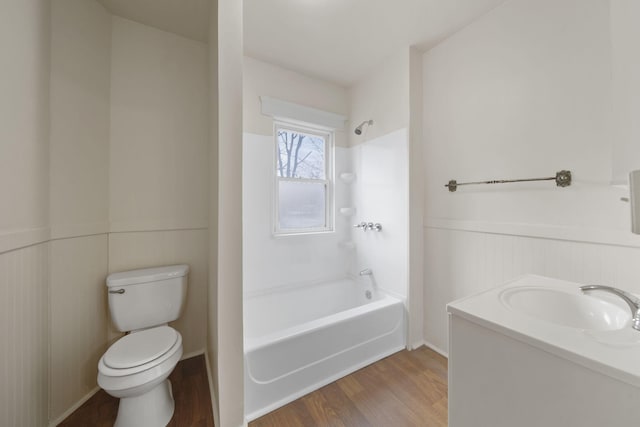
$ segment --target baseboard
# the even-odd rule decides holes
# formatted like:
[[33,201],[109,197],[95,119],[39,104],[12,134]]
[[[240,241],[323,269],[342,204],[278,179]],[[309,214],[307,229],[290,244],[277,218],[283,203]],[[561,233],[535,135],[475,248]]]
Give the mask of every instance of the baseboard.
[[183,354],[183,355],[180,360],[182,361],[183,360],[199,356],[204,355],[206,359],[206,353],[204,349],[200,349],[189,353]]
[[448,359],[449,357],[448,352],[445,351],[438,347],[427,341],[424,341],[424,345],[439,354]]
[[204,350],[205,361],[208,380],[209,385],[210,393],[212,408],[214,419],[214,426],[220,426],[220,422],[217,404],[217,398],[215,392],[213,378],[210,366],[210,362],[208,352]]
[[407,350],[412,351],[417,349],[423,346],[426,346],[426,344],[424,340],[419,340],[410,345],[407,346]]
[[55,427],[63,421],[68,417],[81,406],[92,397],[101,389],[97,386],[93,389],[86,395],[78,401],[61,415],[52,421],[49,422],[49,427]]

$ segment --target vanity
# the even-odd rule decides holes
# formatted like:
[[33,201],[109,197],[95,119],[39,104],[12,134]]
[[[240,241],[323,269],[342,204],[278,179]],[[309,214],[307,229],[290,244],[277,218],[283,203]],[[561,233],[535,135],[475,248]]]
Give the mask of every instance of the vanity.
[[619,427],[640,425],[640,332],[631,328],[632,312],[622,298],[603,292],[591,291],[586,294],[580,290],[581,284],[529,274],[497,288],[453,302],[447,306],[449,317],[449,427]]

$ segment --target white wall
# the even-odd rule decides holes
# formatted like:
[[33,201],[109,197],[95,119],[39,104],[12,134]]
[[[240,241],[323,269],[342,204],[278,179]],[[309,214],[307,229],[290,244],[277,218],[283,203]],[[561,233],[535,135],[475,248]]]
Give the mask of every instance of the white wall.
[[220,425],[219,390],[219,382],[218,364],[219,356],[218,339],[219,335],[218,316],[218,215],[218,130],[218,84],[218,12],[217,1],[210,3],[208,44],[207,48],[208,60],[208,71],[207,75],[208,83],[209,111],[209,177],[208,181],[209,213],[208,256],[207,319],[207,350],[206,355],[208,379],[215,425]]
[[49,395],[48,380],[49,335],[48,282],[49,246],[45,242],[49,237],[48,205],[49,143],[49,57],[50,2],[43,0],[16,1],[3,8],[0,14],[0,134],[0,198],[2,202],[0,213],[0,361],[0,425],[42,426],[47,424]]
[[208,193],[208,113],[207,50],[205,44],[114,16],[112,20],[110,154],[109,161],[111,233],[109,237],[109,272],[160,265],[183,263],[191,265],[187,302],[182,316],[174,325],[182,334],[185,354],[202,351],[206,344],[206,322],[202,321],[206,312],[207,279]]
[[[611,105],[609,27],[607,2],[597,1],[585,2],[566,0],[559,2],[513,1],[497,9],[432,50],[425,57],[425,118],[427,203],[426,214],[429,218],[451,218],[482,221],[503,221],[589,227],[623,226],[622,221],[627,213],[623,204],[614,202],[616,196],[608,187],[611,171],[611,155],[609,117]],[[560,192],[551,185],[538,184],[494,187],[479,187],[452,195],[442,188],[450,179],[469,180],[549,176],[562,169],[571,169],[576,184]]]
[[50,213],[53,238],[103,233],[108,232],[109,200],[108,196],[109,176],[109,152],[111,16],[97,1],[61,0],[52,3],[51,62],[51,98]]
[[[211,226],[217,228],[215,247],[217,277],[208,290],[215,294],[210,298],[217,306],[209,308],[209,321],[218,331],[214,334],[210,334],[208,346],[212,360],[210,366],[215,381],[214,388],[217,398],[215,412],[217,416],[216,425],[223,427],[235,427],[244,425],[243,359],[242,273],[242,134],[243,130],[242,101],[243,85],[242,28],[242,1],[232,0],[219,0],[216,21],[218,54],[217,95],[216,109],[217,113],[217,164],[210,166],[219,172],[210,181],[210,185],[217,185],[217,223]],[[216,38],[212,31],[210,40]]]
[[111,75],[111,135],[110,158],[110,215],[112,232],[191,228],[206,228],[208,223],[207,188],[207,108],[206,83],[207,61],[205,44],[114,16],[113,29]]
[[[349,116],[351,123],[348,128],[349,145],[353,145],[385,135],[401,128],[409,127],[410,115],[409,79],[410,66],[409,55],[411,50],[407,47],[402,49],[384,61],[360,79],[349,90],[350,111]],[[362,134],[358,137],[353,133],[353,129],[365,120],[374,120],[374,125],[365,127]]]
[[[612,91],[609,3],[601,0],[513,0],[500,6],[424,55],[424,85],[425,259],[424,329],[426,341],[447,352],[446,302],[494,286],[523,273],[535,273],[588,283],[605,283],[639,292],[636,257],[640,238],[629,234],[629,206],[619,201],[625,190],[609,187],[612,167],[611,95]],[[449,179],[472,180],[549,176],[564,168],[573,171],[575,184],[562,190],[551,183],[541,183],[464,187],[451,194],[443,186]]]
[[640,28],[637,24],[637,18],[640,14],[640,2],[632,0],[610,0],[611,45],[612,49],[613,118],[612,122],[613,128],[612,140],[613,144],[613,182],[619,184],[626,184],[628,180],[628,173],[633,170],[640,169],[640,125],[637,119],[640,115],[640,59],[640,53],[637,42],[640,37]]
[[424,278],[424,241],[423,237],[424,211],[423,131],[422,126],[423,88],[422,53],[416,49],[412,48],[409,55],[409,91],[410,113],[408,160],[409,177],[408,192],[409,216],[408,237],[409,243],[408,292],[407,296],[408,300],[409,321],[407,339],[409,347],[416,348],[423,344],[424,338],[423,328]]
[[0,215],[0,250],[8,250],[24,244],[30,244],[48,239],[48,193],[49,153],[48,149],[49,133],[49,61],[50,57],[49,36],[49,9],[45,1],[30,0],[3,9],[0,33],[2,43],[0,91],[2,98],[0,105],[0,134],[3,152],[0,158],[0,192],[4,208]]
[[107,273],[108,253],[108,184],[111,15],[96,1],[72,0],[60,0],[52,3],[51,27],[51,101],[50,178],[50,216],[53,240],[50,244],[50,306],[51,316],[50,331],[51,365],[50,390],[50,419],[55,421],[63,418],[76,403],[96,389],[96,369],[98,361],[107,346],[107,306],[104,282]]
[[[349,101],[346,89],[338,85],[310,77],[249,57],[244,56],[243,65],[243,126],[244,132],[260,135],[273,135],[273,122],[272,118],[261,113],[260,96],[267,96],[313,108],[346,116],[349,112]],[[346,146],[348,134],[343,130],[336,130],[336,146]]]

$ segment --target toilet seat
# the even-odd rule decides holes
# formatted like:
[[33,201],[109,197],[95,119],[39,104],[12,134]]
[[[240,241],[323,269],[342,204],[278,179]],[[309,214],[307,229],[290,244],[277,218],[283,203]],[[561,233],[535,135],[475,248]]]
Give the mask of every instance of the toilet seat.
[[124,336],[113,344],[104,354],[104,362],[106,366],[115,369],[128,369],[148,363],[158,358],[167,352],[175,343],[177,339],[177,333],[174,329],[167,326],[162,326],[142,331]]
[[161,364],[182,349],[182,337],[177,331],[168,326],[161,326],[123,336],[109,348],[101,358],[98,365],[99,373],[105,376],[114,377],[130,376],[153,368]]

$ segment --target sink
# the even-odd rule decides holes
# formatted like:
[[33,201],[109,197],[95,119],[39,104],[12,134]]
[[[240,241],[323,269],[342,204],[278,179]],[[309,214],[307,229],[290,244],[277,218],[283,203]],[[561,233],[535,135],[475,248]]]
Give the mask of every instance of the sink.
[[511,287],[500,293],[500,301],[507,307],[512,310],[543,321],[563,326],[581,329],[599,331],[612,331],[622,329],[626,327],[631,318],[630,311],[623,309],[616,305],[593,296],[589,296],[578,293],[572,293],[547,287],[530,286]]

